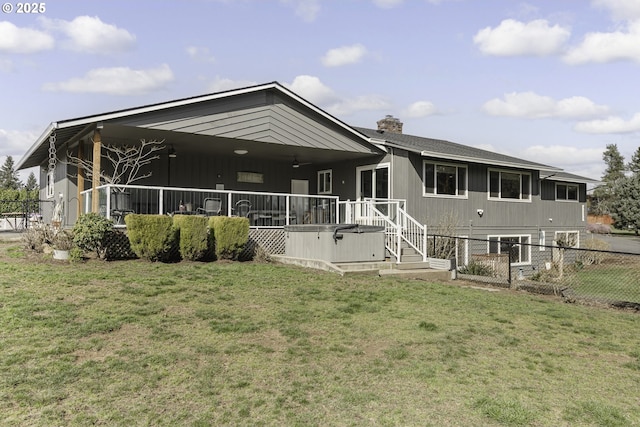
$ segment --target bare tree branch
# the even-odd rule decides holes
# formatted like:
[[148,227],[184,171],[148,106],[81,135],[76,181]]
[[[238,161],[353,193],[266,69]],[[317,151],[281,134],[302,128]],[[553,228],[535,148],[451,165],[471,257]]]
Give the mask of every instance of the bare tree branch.
[[[110,165],[111,175],[104,170],[100,170],[100,184],[127,185],[139,180],[150,177],[152,172],[141,174],[140,169],[161,157],[156,153],[165,149],[164,140],[158,141],[141,139],[139,145],[124,145],[120,146],[110,145],[105,145],[101,146],[107,151],[104,155],[103,160],[107,160]],[[69,152],[67,152],[68,163],[69,163],[84,170],[87,178],[93,179],[93,160],[85,159],[81,159]]]

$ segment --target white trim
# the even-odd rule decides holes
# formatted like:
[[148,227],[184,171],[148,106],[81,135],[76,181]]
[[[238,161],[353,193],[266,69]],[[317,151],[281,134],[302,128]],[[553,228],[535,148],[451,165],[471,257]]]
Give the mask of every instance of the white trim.
[[[427,159],[423,159],[422,170],[422,189],[423,197],[445,198],[456,199],[468,199],[469,189],[468,190],[469,174],[469,169],[467,164],[440,162]],[[437,166],[448,166],[456,168],[456,186],[455,190],[456,194],[452,195],[450,194],[441,194],[437,193]],[[426,164],[434,164],[434,193],[428,193],[426,190]],[[465,195],[458,195],[459,187],[458,182],[459,174],[458,169],[462,168],[465,170]]]
[[[333,178],[332,173],[332,169],[323,169],[325,170],[321,170],[317,171],[317,193],[320,194],[331,194],[332,192]],[[321,191],[321,182],[323,187],[324,187],[324,176],[321,180],[321,175],[325,175],[328,174],[329,176],[329,188]]]
[[[530,172],[526,172],[513,170],[492,168],[487,168],[487,196],[488,200],[493,201],[509,202],[522,203],[531,203],[533,199],[532,190],[533,183],[532,182],[532,175]],[[518,199],[512,198],[502,198],[502,191],[501,186],[503,172],[506,173],[517,174],[521,176],[520,181],[521,186],[520,190],[520,194],[522,197],[522,175],[529,175],[529,186],[528,197],[527,199],[519,198]],[[499,193],[499,197],[491,197],[491,172],[500,172]]]
[[489,159],[485,159],[476,157],[432,152],[423,150],[419,152],[422,157],[426,157],[445,158],[449,160],[457,160],[463,162],[467,162],[514,168],[520,168],[530,170],[534,170],[550,172],[560,172],[562,169],[550,166],[539,164],[533,164],[519,163]]
[[[575,183],[557,182],[555,184],[554,190],[555,196],[555,200],[559,202],[568,202],[575,203],[579,202],[580,195],[579,193],[580,189],[579,185]],[[566,188],[567,186],[565,193],[567,197],[567,198],[563,199],[559,199],[558,196],[558,186],[563,184]],[[577,188],[576,189],[576,198],[574,199],[570,199],[568,198],[569,190],[569,186]]]
[[[491,242],[490,241],[492,238],[497,239],[498,245],[498,254],[501,254],[500,250],[501,250],[500,244],[501,242],[501,238],[507,238],[516,237],[520,239],[518,244],[519,250],[519,259],[522,259],[522,248],[524,247],[527,252],[528,257],[528,261],[524,262],[515,262],[510,264],[514,266],[530,265],[532,264],[531,243],[531,234],[524,234],[512,235],[506,234],[508,235],[487,235],[487,254],[491,254],[490,249]],[[528,241],[523,245],[521,240],[522,236],[528,238]]]

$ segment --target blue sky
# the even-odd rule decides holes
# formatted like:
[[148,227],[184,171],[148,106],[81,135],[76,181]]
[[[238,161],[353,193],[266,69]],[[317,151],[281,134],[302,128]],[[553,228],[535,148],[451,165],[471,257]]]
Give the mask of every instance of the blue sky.
[[45,1],[39,13],[18,13],[19,2],[5,2],[0,17],[0,162],[9,154],[17,161],[51,122],[267,82],[277,81],[350,125],[374,128],[377,120],[390,113],[404,122],[404,133],[457,142],[559,167],[592,178],[600,178],[605,167],[601,156],[607,144],[615,143],[627,161],[640,144],[640,1],[636,0],[481,0],[114,0],[70,1]]

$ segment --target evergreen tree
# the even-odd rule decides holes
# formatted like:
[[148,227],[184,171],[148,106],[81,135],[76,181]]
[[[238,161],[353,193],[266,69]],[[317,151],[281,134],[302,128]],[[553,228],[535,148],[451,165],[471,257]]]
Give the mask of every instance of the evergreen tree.
[[616,144],[608,144],[603,154],[603,159],[607,166],[602,179],[603,184],[594,189],[593,197],[594,199],[594,213],[599,214],[605,214],[610,213],[611,207],[610,208],[611,201],[615,198],[614,187],[616,182],[625,178],[625,169],[624,158],[620,153]]
[[640,174],[640,146],[634,153],[631,159],[631,160],[627,166],[627,170],[628,170],[635,176],[639,176]]
[[15,170],[14,163],[12,156],[7,156],[6,160],[0,169],[0,188],[7,189],[18,190],[21,186],[21,182],[18,175],[18,172]]
[[34,173],[32,172],[31,172],[28,177],[25,185],[25,189],[29,192],[36,190],[40,187],[39,186]]
[[611,214],[616,228],[629,228],[633,230],[638,234],[640,227],[640,175],[633,175],[635,176],[625,177],[616,181],[612,189],[615,197],[610,200],[609,205]]

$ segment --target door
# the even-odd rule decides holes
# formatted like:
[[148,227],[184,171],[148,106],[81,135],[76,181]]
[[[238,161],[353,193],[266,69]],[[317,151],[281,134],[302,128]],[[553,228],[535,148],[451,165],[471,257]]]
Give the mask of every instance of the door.
[[[389,163],[380,163],[382,164],[364,166],[356,168],[356,194],[357,200],[361,202],[367,199],[375,199],[375,204],[376,208],[386,215],[390,214],[389,204],[384,202],[384,199],[388,199],[390,194],[389,167]],[[366,213],[358,207],[362,204],[358,204],[356,211],[360,217]]]

